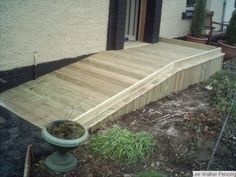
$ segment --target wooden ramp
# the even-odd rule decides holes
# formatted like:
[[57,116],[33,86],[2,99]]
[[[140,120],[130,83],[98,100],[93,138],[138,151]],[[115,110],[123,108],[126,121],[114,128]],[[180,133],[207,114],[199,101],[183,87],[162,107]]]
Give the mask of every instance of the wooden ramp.
[[89,128],[100,126],[106,121],[116,118],[124,114],[137,109],[152,101],[159,99],[173,92],[179,91],[193,84],[204,80],[221,69],[223,55],[220,48],[203,45],[171,39],[161,38],[161,42],[140,47],[132,48],[116,51],[106,51],[91,56],[83,60],[67,66],[41,77],[36,80],[28,82],[0,94],[0,105],[8,109],[32,123],[40,127],[44,126],[47,122],[56,119],[65,119],[69,114],[69,119],[77,121],[83,124]]

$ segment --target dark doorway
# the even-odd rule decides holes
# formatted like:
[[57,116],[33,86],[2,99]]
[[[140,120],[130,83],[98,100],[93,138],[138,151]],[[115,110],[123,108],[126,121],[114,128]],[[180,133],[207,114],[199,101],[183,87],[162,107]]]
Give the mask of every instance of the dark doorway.
[[[130,39],[137,40],[137,39],[142,41],[151,43],[155,43],[159,41],[159,35],[161,15],[162,4],[162,0],[140,0],[142,1],[136,0],[110,0],[109,17],[108,29],[107,42],[107,50],[114,50],[123,49],[125,40],[126,33],[126,29],[128,29],[126,18],[130,17],[128,18],[133,18],[133,22],[129,24],[134,26],[131,31],[134,33],[130,34]],[[130,2],[130,6],[126,5]],[[127,10],[127,7],[132,8]],[[129,12],[130,14],[125,15]],[[135,16],[138,14],[139,17]],[[135,10],[138,9],[138,11]],[[131,13],[131,17],[130,16]]]
[[140,0],[127,0],[126,9],[126,15],[125,32],[125,40],[134,41],[138,40],[137,39],[138,31],[139,22],[139,18],[140,14],[139,15],[140,9]]

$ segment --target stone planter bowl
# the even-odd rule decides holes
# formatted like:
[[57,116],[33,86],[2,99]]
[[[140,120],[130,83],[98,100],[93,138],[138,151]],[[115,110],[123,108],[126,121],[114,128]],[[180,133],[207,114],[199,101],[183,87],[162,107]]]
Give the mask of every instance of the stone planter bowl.
[[48,124],[48,126],[43,128],[41,132],[42,137],[50,144],[54,146],[57,151],[46,158],[44,162],[45,164],[48,168],[56,173],[62,173],[70,171],[77,165],[77,160],[75,156],[68,151],[75,149],[81,144],[88,139],[89,135],[88,130],[83,126],[79,124],[80,126],[84,128],[84,133],[80,138],[74,139],[70,139],[72,140],[66,139],[58,138],[54,136],[47,131],[47,127],[52,124],[59,124],[65,122],[65,120],[57,120]]

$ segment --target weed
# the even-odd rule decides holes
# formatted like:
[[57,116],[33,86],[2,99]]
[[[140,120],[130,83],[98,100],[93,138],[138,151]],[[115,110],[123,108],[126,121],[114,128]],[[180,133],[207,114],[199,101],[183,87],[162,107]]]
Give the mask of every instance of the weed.
[[215,75],[211,77],[210,81],[210,85],[212,88],[211,97],[210,101],[211,105],[215,106],[224,113],[224,112],[228,112],[231,104],[236,94],[236,75],[228,71],[222,71],[215,74]]
[[221,111],[222,115],[226,118],[226,115],[230,114],[229,121],[227,127],[224,132],[224,138],[229,139],[236,136],[235,132],[236,124],[236,74],[230,71],[221,71],[217,73],[210,79],[210,84],[212,88],[211,97],[210,103]]
[[149,134],[145,132],[135,133],[129,132],[128,130],[119,128],[120,127],[114,127],[112,128],[107,130],[103,132],[98,134],[91,138],[91,144],[90,144],[92,152],[96,155],[98,155],[105,159],[109,160],[116,161],[127,164],[133,164],[143,160],[152,152],[154,148],[154,144],[153,137]]
[[48,132],[52,135],[58,138],[67,139],[73,139],[80,138],[85,132],[84,128],[79,124],[75,122],[67,120],[62,120],[64,121],[60,121],[49,124],[49,126],[47,128]]
[[146,170],[148,171],[144,171],[137,174],[137,177],[166,177],[166,175],[160,172],[152,170]]

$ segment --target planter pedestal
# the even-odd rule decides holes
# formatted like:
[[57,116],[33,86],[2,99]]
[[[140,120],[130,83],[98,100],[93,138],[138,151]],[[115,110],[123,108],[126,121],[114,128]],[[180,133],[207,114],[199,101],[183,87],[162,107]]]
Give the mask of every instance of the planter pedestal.
[[57,151],[46,158],[44,162],[47,167],[53,171],[58,172],[58,173],[71,171],[77,164],[77,160],[75,156],[68,152],[59,152]]

